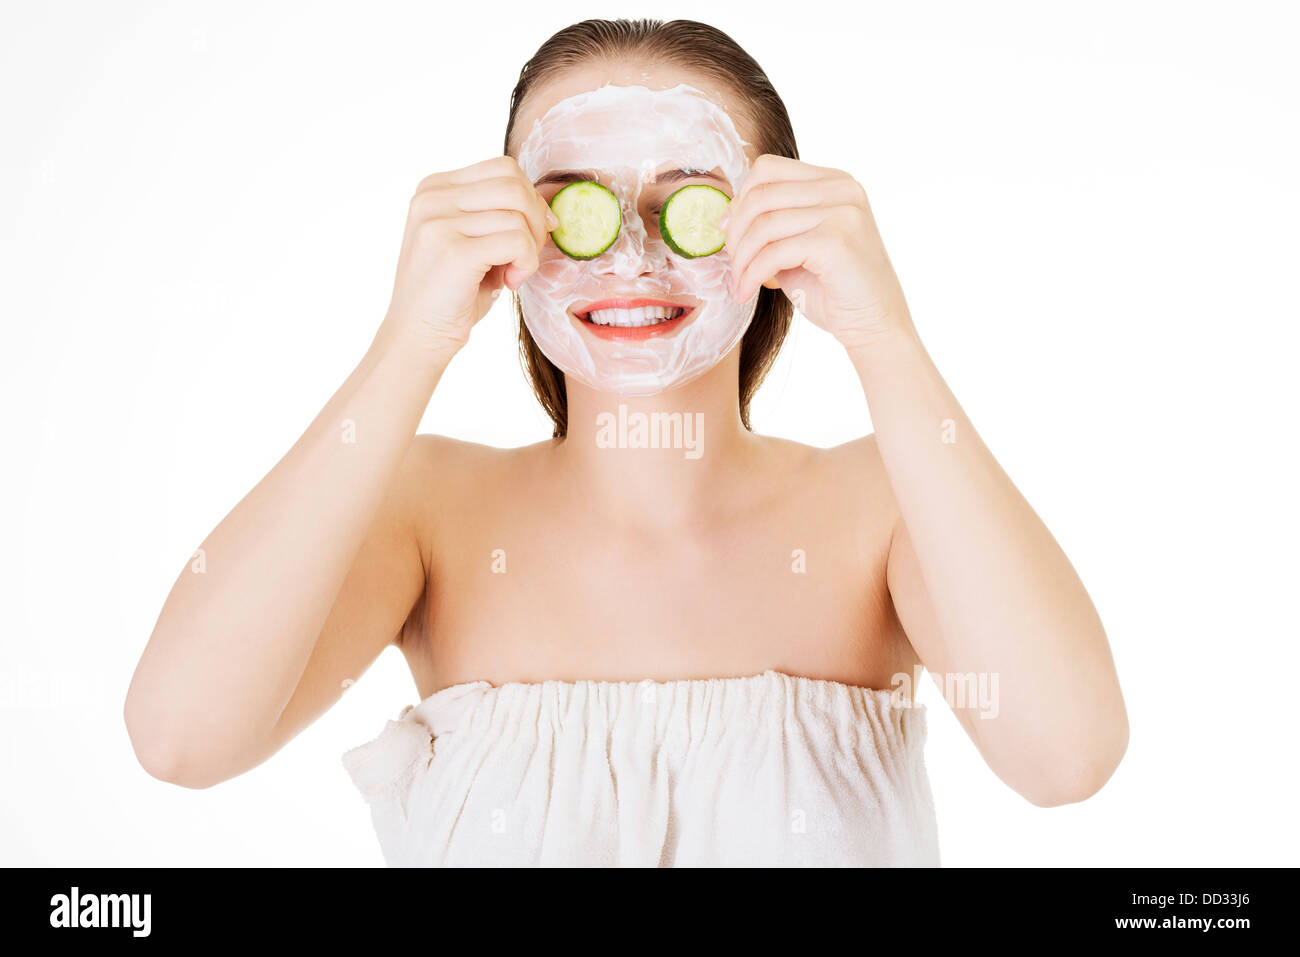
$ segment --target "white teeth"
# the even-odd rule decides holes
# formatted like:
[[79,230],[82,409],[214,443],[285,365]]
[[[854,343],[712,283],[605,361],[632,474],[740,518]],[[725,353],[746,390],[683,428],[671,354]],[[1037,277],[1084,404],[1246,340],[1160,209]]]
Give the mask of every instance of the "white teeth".
[[603,309],[590,312],[586,318],[596,324],[624,327],[635,327],[651,325],[679,316],[684,310],[680,308],[654,306],[631,309]]

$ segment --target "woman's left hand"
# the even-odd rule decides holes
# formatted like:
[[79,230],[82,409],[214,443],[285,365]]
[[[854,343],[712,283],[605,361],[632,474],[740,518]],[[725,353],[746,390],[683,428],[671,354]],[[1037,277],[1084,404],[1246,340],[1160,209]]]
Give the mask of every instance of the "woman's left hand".
[[800,312],[851,350],[896,333],[915,334],[903,293],[876,226],[864,188],[846,172],[772,154],[759,155],[730,205],[724,230],[731,259],[731,291],[737,302],[747,302],[761,285],[782,289]]

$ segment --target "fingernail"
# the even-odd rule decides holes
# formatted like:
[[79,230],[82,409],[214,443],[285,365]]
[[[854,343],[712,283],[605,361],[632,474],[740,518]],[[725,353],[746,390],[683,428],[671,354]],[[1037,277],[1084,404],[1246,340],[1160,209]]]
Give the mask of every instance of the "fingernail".
[[548,209],[546,216],[546,220],[549,226],[553,228],[559,225],[558,217],[554,213],[554,212]]
[[719,228],[725,228],[729,220],[729,210],[722,215],[719,221]]

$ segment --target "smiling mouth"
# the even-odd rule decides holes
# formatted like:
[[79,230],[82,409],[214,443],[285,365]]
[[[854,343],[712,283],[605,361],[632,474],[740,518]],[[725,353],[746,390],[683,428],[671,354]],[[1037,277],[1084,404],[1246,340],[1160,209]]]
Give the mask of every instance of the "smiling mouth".
[[585,330],[601,339],[641,340],[669,334],[681,326],[684,320],[694,312],[694,308],[663,300],[639,298],[635,299],[609,299],[597,301],[573,310],[573,315]]

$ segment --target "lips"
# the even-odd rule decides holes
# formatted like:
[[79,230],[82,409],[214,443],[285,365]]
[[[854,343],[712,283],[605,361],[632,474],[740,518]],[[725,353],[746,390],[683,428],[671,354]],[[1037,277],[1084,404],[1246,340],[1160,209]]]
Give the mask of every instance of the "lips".
[[603,309],[629,309],[656,306],[673,309],[681,309],[688,313],[692,308],[685,304],[662,299],[648,298],[620,298],[601,299],[582,305],[575,305],[573,311],[576,317],[585,321],[591,312]]
[[[582,330],[600,339],[626,341],[640,341],[670,334],[680,327],[695,311],[694,307],[684,303],[655,298],[638,297],[632,298],[617,297],[577,304],[569,311]],[[683,310],[678,316],[648,325],[632,327],[596,324],[587,318],[591,312],[604,309],[631,309],[652,306]]]

